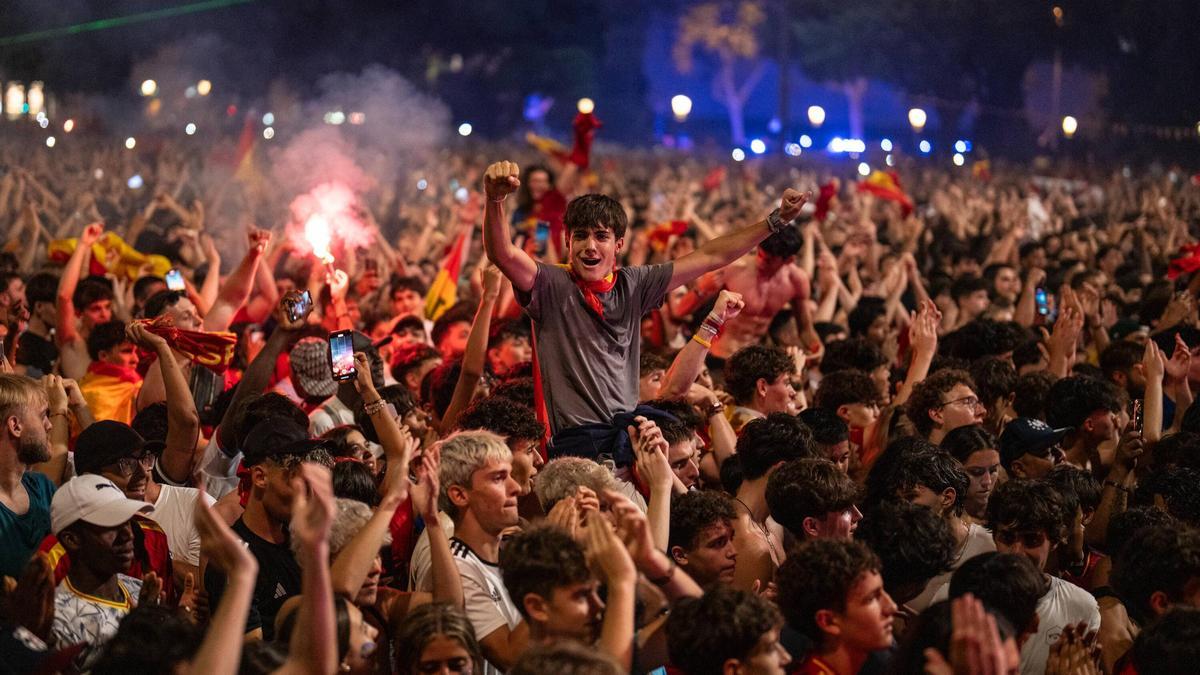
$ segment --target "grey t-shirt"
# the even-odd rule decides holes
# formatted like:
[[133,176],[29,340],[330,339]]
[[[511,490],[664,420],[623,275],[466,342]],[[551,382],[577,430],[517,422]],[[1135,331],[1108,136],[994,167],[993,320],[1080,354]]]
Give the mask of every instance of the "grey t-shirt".
[[530,294],[517,292],[517,298],[534,322],[538,358],[552,433],[577,425],[609,422],[616,413],[632,410],[637,405],[640,352],[641,317],[664,302],[673,270],[673,263],[620,268],[617,272],[616,284],[610,291],[598,295],[604,310],[603,320],[587,307],[583,294],[565,268],[540,263]]

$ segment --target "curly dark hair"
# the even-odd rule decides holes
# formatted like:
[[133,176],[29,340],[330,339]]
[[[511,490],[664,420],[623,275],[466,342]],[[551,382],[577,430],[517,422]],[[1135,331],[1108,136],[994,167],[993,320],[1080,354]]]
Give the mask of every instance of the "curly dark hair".
[[492,326],[489,332],[488,350],[499,346],[506,340],[520,338],[531,339],[531,325],[526,315],[518,318],[511,318],[498,320]]
[[849,436],[849,428],[846,422],[839,417],[835,411],[819,407],[810,407],[800,412],[797,417],[808,426],[812,433],[815,442],[819,445],[832,446],[847,440]]
[[843,405],[864,404],[864,405],[879,404],[882,398],[874,380],[865,372],[853,369],[847,369],[824,375],[821,380],[814,398],[814,404],[818,407],[836,411]]
[[1106,529],[1104,550],[1111,557],[1115,557],[1128,542],[1133,538],[1136,533],[1144,528],[1160,526],[1178,529],[1182,527],[1181,523],[1167,512],[1154,506],[1134,506],[1112,516]]
[[1200,660],[1200,609],[1178,606],[1173,608],[1160,619],[1154,622],[1139,634],[1131,649],[1133,667],[1140,673],[1154,673],[1158,675],[1190,675]]
[[87,351],[91,359],[95,361],[100,361],[100,352],[112,351],[127,341],[125,323],[119,320],[114,319],[105,323],[94,326],[87,338],[86,343]]
[[1155,496],[1161,496],[1165,504],[1168,513],[1192,527],[1200,527],[1200,470],[1184,467],[1167,467],[1152,471],[1138,486],[1135,492],[1135,502],[1139,504],[1155,504]]
[[546,430],[544,424],[538,420],[534,411],[529,407],[505,398],[490,396],[475,403],[459,416],[457,428],[461,430],[479,429],[491,431],[505,438],[512,445],[515,441],[538,440],[544,436]]
[[950,598],[956,598],[969,593],[975,596],[988,608],[1003,616],[1019,633],[1031,626],[1036,614],[1038,602],[1049,589],[1049,581],[1045,576],[1027,556],[1014,553],[987,552],[964,561],[952,575],[948,589]]
[[865,483],[865,496],[863,502],[867,510],[872,510],[879,504],[885,501],[894,501],[895,495],[891,487],[891,476],[899,464],[905,457],[922,452],[937,452],[938,446],[919,436],[904,436],[889,443],[869,471]]
[[1010,360],[992,357],[973,362],[969,371],[976,386],[975,392],[983,403],[989,407],[995,405],[998,400],[1005,399],[1015,392],[1018,378],[1016,370]]
[[147,604],[136,608],[122,619],[115,635],[105,644],[97,661],[91,668],[91,672],[104,675],[134,672],[173,672],[177,666],[191,659],[199,649],[203,636],[203,631],[173,608]]
[[1052,468],[1043,479],[1055,486],[1064,500],[1064,504],[1067,508],[1068,524],[1073,522],[1075,511],[1073,507],[1077,506],[1086,513],[1090,511],[1094,512],[1101,502],[1102,485],[1091,472],[1066,464],[1061,464]]
[[1021,531],[1039,531],[1045,533],[1053,546],[1065,540],[1067,532],[1063,501],[1055,487],[1048,482],[1024,479],[1010,479],[999,486],[988,499],[987,510],[988,527],[994,534],[1001,526]]
[[728,659],[745,660],[754,650],[766,633],[782,624],[782,617],[776,606],[754,594],[722,586],[715,586],[699,597],[685,597],[677,601],[669,615],[666,627],[668,648],[671,663],[690,675],[720,675]]
[[585,194],[570,200],[563,216],[564,227],[569,238],[578,230],[585,229],[590,231],[599,226],[612,230],[615,237],[619,239],[624,237],[628,226],[628,217],[621,203],[609,196],[598,194]]
[[888,358],[877,345],[863,337],[852,337],[847,339],[834,342],[828,345],[820,364],[821,373],[826,376],[842,370],[853,369],[868,373],[882,366],[888,365]]
[[847,323],[851,337],[865,335],[875,320],[881,316],[886,316],[885,301],[882,297],[866,296],[860,298],[858,305],[848,314]]
[[1163,591],[1171,602],[1181,602],[1191,587],[1200,580],[1200,533],[1191,528],[1154,526],[1139,530],[1114,558],[1110,581],[1112,586],[1134,619],[1143,625],[1154,618],[1154,611],[1150,605],[1151,595],[1157,591]]
[[707,429],[707,423],[697,411],[696,407],[681,399],[654,399],[641,404],[670,414],[677,418],[680,422],[697,432]]
[[512,601],[525,619],[529,620],[524,600],[528,594],[535,594],[549,600],[554,589],[586,581],[592,577],[582,547],[565,531],[552,526],[539,526],[521,532],[509,540],[501,550],[499,562],[504,583]]
[[844,511],[854,505],[860,496],[860,491],[856,483],[833,463],[826,459],[805,458],[790,461],[772,473],[768,480],[765,497],[773,519],[799,539],[806,537],[803,525],[804,520],[810,517],[820,519],[831,513]]
[[1098,411],[1120,412],[1121,405],[1114,385],[1095,378],[1083,376],[1073,376],[1060,379],[1052,385],[1047,395],[1049,400],[1055,403],[1046,407],[1046,423],[1055,428],[1071,427],[1080,428],[1087,418]]
[[939,352],[945,355],[962,359],[968,362],[973,362],[986,357],[1000,355],[1015,351],[1029,336],[1020,327],[1004,322],[998,322],[990,319],[980,318],[969,322],[946,336],[939,344]]
[[146,406],[139,411],[129,425],[146,440],[161,441],[165,443],[168,431],[168,408],[165,401],[159,401]]
[[440,358],[440,353],[431,346],[421,343],[414,343],[400,347],[393,353],[391,372],[394,379],[400,383],[404,383],[408,374],[416,370],[426,361]]
[[862,542],[836,539],[818,539],[805,542],[792,550],[776,575],[778,587],[778,604],[789,625],[819,645],[823,642],[823,633],[815,618],[817,612],[825,608],[844,613],[849,593],[866,573],[881,571],[881,562],[874,552]]
[[1200,434],[1189,431],[1181,431],[1176,433],[1164,436],[1160,441],[1153,446],[1152,460],[1155,467],[1181,466],[1192,468],[1200,468]]
[[914,387],[907,404],[906,413],[916,429],[923,436],[929,436],[933,429],[934,422],[929,413],[942,405],[944,396],[954,387],[963,383],[975,391],[975,384],[967,370],[945,369],[934,372]]
[[710,490],[689,491],[671,502],[668,550],[678,545],[686,550],[693,550],[698,544],[697,540],[702,531],[720,522],[731,522],[737,518],[732,499],[724,493]]
[[[513,666],[507,671],[507,675],[543,675],[548,672],[558,675],[621,675],[625,672],[615,660],[604,652],[570,640],[566,640],[547,644],[534,645],[524,651]],[[482,672],[481,668],[474,672]]]
[[453,393],[460,375],[463,361],[459,360],[446,362],[430,371],[423,378],[420,385],[420,401],[422,405],[431,404],[438,417],[444,415],[453,397]]
[[980,425],[968,425],[951,430],[942,440],[939,447],[960,462],[965,464],[973,453],[983,450],[997,450],[997,438]]
[[1018,416],[1046,421],[1046,411],[1049,392],[1055,381],[1055,376],[1047,371],[1035,371],[1018,377],[1014,392],[1013,407]]
[[726,364],[724,373],[726,388],[737,403],[744,404],[753,400],[758,381],[761,379],[771,383],[782,374],[795,372],[795,361],[782,348],[757,345],[750,345],[739,350],[732,355]]
[[951,570],[957,556],[957,543],[947,521],[928,509],[903,502],[886,502],[864,516],[855,533],[855,538],[867,544],[881,559],[884,588],[900,605],[916,597],[930,580]]
[[639,377],[644,377],[656,370],[666,371],[672,363],[666,358],[653,352],[644,349],[641,353],[639,363]]
[[507,399],[533,408],[535,404],[534,381],[532,377],[521,377],[510,379],[495,387],[491,391],[492,396]]
[[773,257],[785,259],[796,255],[802,248],[803,240],[797,227],[790,225],[772,234],[759,244],[759,248],[764,253]]
[[906,454],[895,465],[886,480],[885,494],[889,494],[898,499],[902,499],[901,494],[922,485],[940,496],[946,489],[954,489],[955,499],[951,506],[955,513],[961,513],[963,501],[970,484],[969,476],[963,471],[959,462],[946,452],[940,449],[932,451],[924,451]]
[[1112,380],[1114,374],[1121,373],[1128,375],[1134,366],[1141,362],[1145,351],[1145,346],[1125,340],[1111,342],[1101,353],[1099,360],[1099,366],[1106,379]]
[[737,441],[736,452],[745,479],[752,480],[766,475],[770,469],[780,463],[795,459],[819,457],[810,430],[794,416],[783,413],[772,413],[766,417],[753,420],[745,425]]

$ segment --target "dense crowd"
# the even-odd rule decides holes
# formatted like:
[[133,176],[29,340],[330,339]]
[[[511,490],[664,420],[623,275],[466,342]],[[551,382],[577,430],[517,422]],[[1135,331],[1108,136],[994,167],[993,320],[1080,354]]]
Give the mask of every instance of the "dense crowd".
[[295,197],[232,170],[233,138],[209,152],[165,140],[122,151],[109,138],[80,136],[51,149],[11,130],[0,148],[0,352],[0,663],[11,672],[376,673],[809,673],[1066,674],[1190,672],[1200,653],[1200,417],[1191,382],[1199,381],[1200,185],[1178,169],[980,164],[962,169],[903,159],[862,179],[841,161],[768,159],[734,163],[700,155],[590,148],[594,126],[581,114],[574,147],[495,145],[445,149],[356,192],[350,232],[333,228],[328,252],[289,206]]

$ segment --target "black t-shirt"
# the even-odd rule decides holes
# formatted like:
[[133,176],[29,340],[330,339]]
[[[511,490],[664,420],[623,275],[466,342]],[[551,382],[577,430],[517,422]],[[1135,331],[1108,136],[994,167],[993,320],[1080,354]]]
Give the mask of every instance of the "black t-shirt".
[[[246,633],[262,627],[264,641],[274,639],[274,623],[277,612],[288,598],[301,593],[301,571],[287,543],[277,545],[263,539],[252,532],[240,517],[230,528],[247,543],[259,566],[257,579],[246,624]],[[210,566],[205,572],[204,579],[205,588],[209,594],[209,604],[211,608],[217,607],[226,585],[226,576]]]
[[36,373],[26,371],[32,377],[38,377],[52,372],[54,363],[58,358],[59,352],[53,340],[45,339],[29,331],[25,331],[18,337],[18,347],[16,357],[16,363],[40,371]]

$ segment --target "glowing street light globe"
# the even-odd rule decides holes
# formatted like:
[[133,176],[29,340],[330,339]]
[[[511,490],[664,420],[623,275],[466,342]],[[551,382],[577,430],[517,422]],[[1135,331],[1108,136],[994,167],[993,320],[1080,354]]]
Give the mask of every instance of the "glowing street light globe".
[[821,106],[813,105],[807,109],[807,116],[810,123],[813,127],[820,127],[826,119],[826,112]]
[[921,131],[927,123],[927,114],[923,109],[917,108],[911,108],[908,113],[908,119],[910,124],[915,131]]
[[959,153],[955,153],[952,159],[953,163],[957,166],[963,166],[965,162],[965,158],[963,154]]
[[869,165],[865,162],[861,162],[858,166],[858,172],[860,176],[866,177],[870,175],[871,169]]
[[764,154],[766,151],[766,146],[765,142],[760,139],[756,139],[751,140],[750,147],[751,151],[757,154]]
[[465,137],[469,136],[473,132],[473,127],[469,122],[465,122],[459,125],[458,130],[459,135]]
[[147,97],[152,96],[157,92],[158,86],[155,80],[151,79],[147,79],[142,82],[140,86],[140,91],[142,95]]
[[133,137],[128,137],[125,141],[124,145],[128,149],[132,150],[136,145],[136,139]]
[[686,120],[692,109],[693,103],[689,97],[683,94],[679,94],[671,98],[670,102],[672,111],[676,119],[681,122]]
[[63,125],[63,129],[65,133],[70,133],[74,129],[75,123],[73,119],[67,119]]
[[52,148],[56,145],[56,140],[54,136],[50,136],[46,138],[45,143],[47,147]]
[[802,134],[799,139],[799,145],[803,148],[810,148],[813,143],[812,138],[806,134]]
[[207,96],[211,91],[212,87],[212,83],[207,79],[203,79],[198,81],[196,85],[196,89],[197,93],[201,96]]
[[580,99],[577,103],[578,112],[582,114],[589,114],[594,111],[595,105],[593,100],[585,97]]
[[1068,115],[1063,118],[1062,123],[1062,129],[1064,134],[1067,138],[1071,138],[1076,132],[1078,128],[1078,122],[1075,117]]
[[736,148],[732,151],[731,155],[734,161],[739,162],[743,161],[745,158],[745,152],[740,148]]
[[881,140],[880,145],[881,149],[886,152],[891,152],[893,148],[893,142],[889,139],[885,138]]

